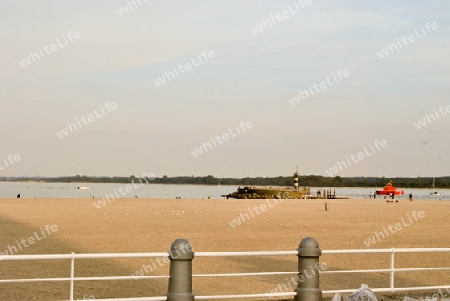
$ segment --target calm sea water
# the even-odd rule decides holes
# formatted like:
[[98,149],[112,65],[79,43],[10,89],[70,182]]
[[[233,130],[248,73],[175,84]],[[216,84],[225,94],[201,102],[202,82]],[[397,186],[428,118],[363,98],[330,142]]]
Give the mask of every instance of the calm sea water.
[[[0,198],[14,198],[19,192],[23,198],[88,198],[93,195],[96,198],[102,198],[106,194],[114,194],[115,190],[120,196],[119,189],[124,190],[127,184],[85,183],[47,183],[25,182],[0,182]],[[183,198],[202,198],[221,199],[221,195],[230,193],[236,190],[238,186],[181,185],[148,184],[140,186],[136,184],[137,188],[133,188],[131,192],[127,193],[124,197],[133,197],[136,195],[143,198],[175,198],[179,196]],[[405,195],[395,197],[398,199],[407,199],[409,192],[413,194],[414,198],[419,199],[435,199],[450,200],[450,190],[438,189],[442,196],[429,196],[429,189],[405,189]],[[369,193],[374,193],[374,188],[343,188],[335,188],[337,195],[356,197],[363,198],[368,198]],[[77,187],[85,185],[90,187],[88,190],[78,190]],[[311,187],[311,192],[315,193],[318,189],[322,190],[327,188],[322,188]]]

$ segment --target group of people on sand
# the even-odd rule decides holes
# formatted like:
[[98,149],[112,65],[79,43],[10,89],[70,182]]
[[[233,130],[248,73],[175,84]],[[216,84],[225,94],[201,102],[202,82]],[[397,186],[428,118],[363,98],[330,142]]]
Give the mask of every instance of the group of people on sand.
[[[411,192],[409,195],[409,201],[412,202],[413,200],[413,196]],[[396,194],[392,193],[391,192],[390,197],[393,201],[395,197],[395,195]],[[373,197],[375,200],[376,196],[376,192],[373,193]],[[369,198],[372,198],[372,193],[369,193]],[[387,197],[387,195],[384,195],[385,200]]]

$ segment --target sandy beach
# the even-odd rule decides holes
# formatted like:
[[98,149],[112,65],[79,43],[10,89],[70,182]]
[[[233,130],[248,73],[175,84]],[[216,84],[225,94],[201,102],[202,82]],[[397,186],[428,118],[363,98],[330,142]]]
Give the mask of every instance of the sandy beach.
[[[0,252],[11,251],[16,255],[43,254],[146,252],[167,252],[175,238],[187,238],[196,251],[246,251],[295,250],[302,238],[310,236],[318,240],[321,250],[342,249],[444,247],[450,247],[450,201],[401,201],[397,203],[387,203],[383,200],[329,200],[329,211],[324,210],[324,200],[260,200],[136,199],[117,199],[98,210],[93,204],[96,199],[0,199],[1,217]],[[194,258],[193,274],[263,271],[297,271],[297,258],[290,256],[271,257]],[[75,299],[91,296],[98,298],[159,296],[167,293],[167,279],[157,280],[98,281],[84,281],[75,283]],[[265,293],[286,282],[286,277],[272,277],[194,278],[193,289],[195,295],[253,293]],[[69,298],[69,283],[63,282],[17,284],[9,283],[0,284],[0,300],[63,300]],[[1,279],[43,277],[69,277],[70,261],[0,261]],[[75,261],[75,276],[106,276],[131,275],[150,263],[150,259],[130,259],[100,260],[84,259]],[[367,274],[321,275],[321,286],[323,290],[350,288],[358,288],[363,282],[372,287],[389,287],[389,274]],[[329,270],[356,268],[389,268],[389,254],[359,255],[323,255],[320,261],[327,264]],[[441,285],[450,283],[450,271],[398,273],[395,279],[396,287]],[[396,267],[450,267],[450,257],[448,253],[396,254]],[[168,275],[169,264],[164,264],[144,275]],[[35,242],[26,246],[20,243],[22,239],[29,242],[31,236]],[[400,293],[401,296],[413,296],[419,293]],[[384,232],[384,238],[375,236],[375,232]]]

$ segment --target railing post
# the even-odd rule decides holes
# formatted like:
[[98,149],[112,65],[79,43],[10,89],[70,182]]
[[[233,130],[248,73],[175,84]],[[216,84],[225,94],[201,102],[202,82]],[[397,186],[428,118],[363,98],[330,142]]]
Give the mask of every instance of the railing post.
[[74,266],[75,256],[73,251],[71,254],[72,255],[71,262],[70,282],[70,299],[71,301],[75,299],[73,299],[74,291]]
[[298,252],[298,284],[295,291],[297,294],[294,298],[295,301],[322,301],[322,291],[319,286],[319,272],[320,268],[319,263],[319,256],[321,256],[321,251],[317,242],[314,238],[308,237],[302,240],[299,245]]
[[395,290],[394,284],[395,270],[395,248],[392,248],[391,250],[390,267],[391,271],[390,276],[390,287],[392,292],[396,291]]
[[194,301],[194,296],[192,292],[192,262],[194,255],[191,244],[185,239],[177,239],[172,244],[169,252],[170,266],[170,274],[168,291],[167,296],[167,301]]

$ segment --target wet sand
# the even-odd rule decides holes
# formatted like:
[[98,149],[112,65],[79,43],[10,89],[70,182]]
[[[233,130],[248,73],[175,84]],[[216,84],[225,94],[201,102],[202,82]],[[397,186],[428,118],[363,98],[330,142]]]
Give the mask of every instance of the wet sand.
[[[318,241],[322,250],[339,249],[450,247],[450,201],[401,201],[397,203],[387,203],[383,200],[328,200],[329,211],[324,210],[325,200],[216,200],[118,199],[98,209],[92,203],[100,199],[0,199],[1,217],[0,252],[5,252],[8,248],[18,255],[31,254],[104,253],[135,252],[167,252],[175,238],[187,238],[196,252],[209,251],[250,251],[295,250],[302,238],[310,236]],[[296,256],[266,257],[194,258],[193,273],[230,273],[258,271],[297,271],[297,260]],[[98,298],[159,296],[167,293],[167,280],[84,281],[75,283],[75,299],[91,296]],[[287,276],[194,278],[193,289],[195,295],[253,293],[265,293],[287,282]],[[75,260],[75,277],[130,275],[150,264],[157,267],[152,271],[142,271],[147,275],[167,275],[169,265],[152,262],[148,259],[111,259],[91,260]],[[69,282],[58,282],[20,284],[0,283],[0,300],[63,300],[69,298]],[[0,261],[1,279],[24,277],[70,277],[70,261]],[[389,254],[322,255],[321,261],[327,264],[329,270],[389,268]],[[372,287],[389,287],[389,274],[372,274],[338,274],[321,276],[321,289],[326,290],[359,287],[362,282]],[[396,287],[450,284],[450,271],[397,273],[395,279]],[[396,267],[450,267],[450,253],[396,254]],[[229,223],[240,217],[241,224],[233,227]],[[400,293],[401,296],[412,296],[418,293]],[[385,239],[380,234],[376,237],[374,232],[384,232]],[[22,239],[29,243],[27,247],[20,243]],[[370,237],[373,243],[367,246]]]

